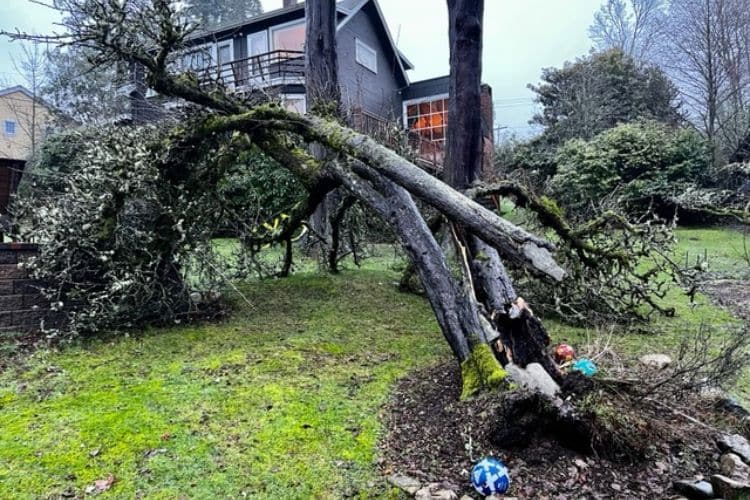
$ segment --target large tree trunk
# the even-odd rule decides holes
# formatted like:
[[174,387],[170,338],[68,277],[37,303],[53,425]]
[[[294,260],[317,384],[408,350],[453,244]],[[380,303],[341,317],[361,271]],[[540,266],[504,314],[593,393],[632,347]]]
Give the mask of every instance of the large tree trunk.
[[478,176],[482,163],[482,132],[481,119],[482,29],[484,6],[484,0],[448,0],[449,19],[450,69],[449,89],[448,130],[446,145],[446,159],[444,169],[444,181],[458,190],[466,189]]
[[488,338],[497,336],[492,328],[481,316],[471,292],[465,289],[453,278],[442,250],[408,192],[368,167],[360,165],[358,170],[368,169],[370,182],[364,182],[355,175],[343,169],[337,169],[337,179],[358,198],[362,200],[391,226],[412,263],[415,267],[442,332],[461,366],[463,387],[462,396],[467,397],[481,390],[499,386],[507,376],[488,344]]
[[339,117],[340,94],[336,46],[336,9],[335,0],[307,0],[305,6],[306,24],[305,57],[305,77],[308,111],[319,116]]
[[[457,190],[465,190],[479,178],[483,161],[483,138],[481,104],[481,75],[483,0],[447,0],[449,11],[449,36],[451,56],[450,87],[446,163],[444,171],[445,181]],[[517,295],[511,280],[496,250],[474,235],[469,228],[462,227],[455,231],[457,245],[468,253],[465,272],[476,296],[481,302],[499,336],[496,343],[497,356],[503,364],[513,363],[523,368],[533,362],[539,362],[553,378],[560,380],[561,375],[554,363],[546,353],[549,337],[541,323]]]
[[[336,46],[336,0],[308,0],[305,5],[306,25],[305,56],[306,92],[308,112],[320,116],[337,120],[340,116],[340,90],[338,76],[338,64]],[[323,254],[331,272],[337,272],[338,255],[331,259],[331,252],[334,247],[338,250],[334,237],[332,225],[337,223],[334,219],[342,197],[338,191],[332,191],[318,207],[309,220],[311,231],[317,236],[308,240],[305,246],[311,255],[316,255],[322,260]],[[328,154],[324,149],[313,146],[313,154],[322,159]]]

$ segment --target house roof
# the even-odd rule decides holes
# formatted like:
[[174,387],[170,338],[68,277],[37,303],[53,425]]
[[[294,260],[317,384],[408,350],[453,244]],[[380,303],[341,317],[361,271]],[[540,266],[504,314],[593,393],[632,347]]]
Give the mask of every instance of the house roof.
[[[408,83],[407,70],[414,69],[413,65],[401,52],[396,46],[377,0],[338,0],[337,5],[337,11],[340,15],[337,30],[341,28],[368,4],[372,3],[387,36],[388,41],[398,58],[399,65],[405,79]],[[236,31],[269,21],[275,18],[288,16],[304,10],[305,4],[301,2],[292,6],[273,10],[242,21],[223,24],[206,31],[197,32],[187,38],[189,40],[205,39],[224,33]]]
[[11,87],[4,89],[0,89],[0,97],[12,94],[18,92],[22,93],[31,99],[35,99],[35,95],[21,85]]
[[51,111],[58,111],[40,96],[36,96],[30,91],[21,85],[17,85],[4,89],[0,89],[0,97],[2,97],[16,93],[20,92],[21,93],[30,99],[35,101],[39,104],[47,108]]

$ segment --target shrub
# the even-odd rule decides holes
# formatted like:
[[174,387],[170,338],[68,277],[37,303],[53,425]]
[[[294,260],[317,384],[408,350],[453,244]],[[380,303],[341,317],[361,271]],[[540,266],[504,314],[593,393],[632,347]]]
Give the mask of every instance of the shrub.
[[[208,162],[166,161],[173,146],[168,123],[161,126],[85,128],[65,133],[46,142],[30,170],[14,207],[23,238],[40,243],[40,255],[27,263],[32,277],[45,283],[44,293],[56,309],[64,309],[69,319],[65,333],[73,335],[183,321],[198,312],[195,297],[191,298],[192,289],[215,291],[226,279],[243,277],[252,272],[249,264],[240,260],[229,262],[212,243],[219,227],[231,227],[249,234],[295,201],[300,187],[259,155],[239,156],[233,154],[231,135],[200,145],[213,151]],[[50,332],[53,337],[62,332]]]
[[695,131],[675,128],[654,122],[647,121],[621,125],[600,134],[589,141],[571,140],[562,147],[557,155],[558,169],[549,184],[550,191],[570,214],[586,216],[592,213],[591,208],[596,205],[605,197],[614,196],[617,200],[617,204],[632,213],[642,213],[651,207],[662,214],[674,209],[676,196],[695,184],[707,171],[710,159],[708,145]]

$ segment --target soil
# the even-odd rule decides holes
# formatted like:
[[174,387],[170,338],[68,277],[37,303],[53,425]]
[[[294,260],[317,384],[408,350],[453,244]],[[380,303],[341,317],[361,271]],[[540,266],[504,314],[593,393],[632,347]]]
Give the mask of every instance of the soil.
[[702,285],[702,289],[718,304],[728,309],[738,317],[750,322],[750,280],[738,280],[722,279],[708,282]]
[[[698,477],[695,471],[704,471],[707,476],[717,472],[720,455],[714,440],[719,431],[691,421],[662,406],[648,405],[615,409],[619,414],[659,425],[646,427],[637,438],[644,444],[644,456],[639,459],[612,461],[593,453],[584,455],[566,448],[552,435],[537,432],[526,446],[504,449],[493,444],[494,426],[505,395],[496,394],[459,402],[460,375],[455,362],[448,362],[412,374],[399,382],[386,409],[386,433],[381,442],[382,455],[381,472],[385,475],[401,473],[425,483],[441,483],[459,493],[479,498],[470,485],[469,472],[473,464],[485,456],[496,456],[508,466],[512,483],[510,495],[520,498],[679,498],[671,489],[674,480]],[[682,401],[678,409],[701,422],[719,425],[725,432],[738,423],[714,408],[713,401],[696,398]]]

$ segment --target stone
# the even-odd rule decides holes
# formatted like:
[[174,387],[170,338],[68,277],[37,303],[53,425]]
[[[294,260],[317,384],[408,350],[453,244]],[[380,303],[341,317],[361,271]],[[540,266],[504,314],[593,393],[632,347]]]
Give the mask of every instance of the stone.
[[536,390],[547,396],[552,397],[556,395],[560,390],[559,386],[544,369],[539,363],[531,363],[524,369],[510,362],[505,368],[511,380],[516,383],[529,389]]
[[750,484],[745,481],[740,481],[718,474],[711,477],[711,485],[712,483],[716,495],[726,500],[745,500],[750,499]]
[[672,364],[672,360],[669,356],[662,354],[648,354],[650,355],[645,355],[639,358],[639,361],[644,365],[650,368],[658,370],[662,370],[668,366]]
[[702,480],[681,480],[673,482],[673,488],[676,492],[681,494],[691,500],[697,500],[710,499],[714,498],[714,488],[710,482]]
[[743,462],[739,456],[733,453],[726,453],[721,457],[720,464],[720,469],[722,474],[733,479],[745,481],[750,481],[750,466]]
[[718,437],[717,444],[722,452],[726,452],[733,453],[739,456],[745,464],[750,464],[750,444],[746,438],[738,434],[725,434]]
[[415,494],[415,500],[458,500],[458,496],[456,492],[450,489],[446,489],[439,483],[430,483],[418,490]]
[[419,481],[409,476],[408,476],[399,473],[388,476],[387,481],[392,485],[402,490],[411,495],[415,495],[419,489],[420,491],[421,484]]

